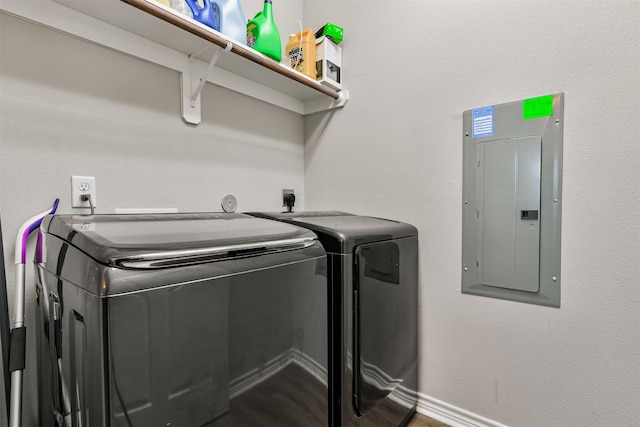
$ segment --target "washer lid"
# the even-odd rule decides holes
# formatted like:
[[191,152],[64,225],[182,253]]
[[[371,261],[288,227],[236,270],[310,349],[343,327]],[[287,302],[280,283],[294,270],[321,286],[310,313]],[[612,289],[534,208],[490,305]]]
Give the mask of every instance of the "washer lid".
[[83,251],[100,263],[128,268],[158,268],[178,266],[301,248],[312,245],[317,237],[310,231],[287,224],[256,218],[244,214],[216,213],[198,213],[192,214],[92,215],[50,215],[43,221],[42,228],[47,233],[57,236]]
[[361,216],[340,212],[330,211],[326,212],[316,211],[307,212],[283,213],[278,212],[266,213],[250,213],[259,217],[276,219],[310,229],[317,234],[320,241],[327,252],[347,254],[353,253],[354,248],[361,244],[377,242],[418,235],[417,229],[412,225],[391,220],[366,216]]

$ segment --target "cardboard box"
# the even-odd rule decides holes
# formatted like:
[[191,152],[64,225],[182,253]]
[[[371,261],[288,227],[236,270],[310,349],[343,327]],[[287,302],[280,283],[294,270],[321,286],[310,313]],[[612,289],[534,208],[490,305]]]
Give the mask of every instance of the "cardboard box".
[[342,63],[342,48],[326,37],[322,37],[316,40],[316,79],[323,84],[338,90],[342,89],[341,71]]

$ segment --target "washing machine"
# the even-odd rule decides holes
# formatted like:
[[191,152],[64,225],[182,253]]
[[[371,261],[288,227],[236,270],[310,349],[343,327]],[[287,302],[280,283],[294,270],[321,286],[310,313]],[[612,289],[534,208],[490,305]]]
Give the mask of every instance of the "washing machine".
[[39,425],[92,426],[328,426],[328,362],[327,257],[315,234],[304,228],[245,215],[244,214],[204,214],[116,215],[55,215],[46,217],[42,224],[44,257],[37,265],[37,328]]
[[417,400],[417,377],[418,349],[417,343],[418,261],[418,234],[415,226],[391,220],[338,212],[287,212],[249,213],[258,217],[269,218],[307,228],[315,233],[327,252],[330,314],[330,340],[329,380],[330,426],[373,427],[396,426],[406,424],[414,414]]

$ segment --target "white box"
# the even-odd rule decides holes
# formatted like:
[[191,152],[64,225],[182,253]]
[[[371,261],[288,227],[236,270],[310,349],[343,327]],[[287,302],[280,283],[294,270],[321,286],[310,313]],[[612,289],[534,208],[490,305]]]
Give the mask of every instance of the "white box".
[[326,37],[321,37],[316,40],[316,80],[327,86],[340,90],[342,89],[341,71],[342,63],[342,48]]

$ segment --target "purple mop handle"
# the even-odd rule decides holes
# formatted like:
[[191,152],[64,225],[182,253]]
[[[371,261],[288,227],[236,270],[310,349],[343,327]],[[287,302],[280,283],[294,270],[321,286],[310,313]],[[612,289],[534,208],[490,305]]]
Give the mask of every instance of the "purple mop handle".
[[[39,228],[44,218],[47,214],[51,214],[55,213],[61,199],[57,198],[54,203],[50,211],[45,212],[36,218],[34,222],[29,225],[23,232],[20,250],[21,251],[20,260],[20,264],[26,264],[26,257],[27,241],[30,234],[34,231]],[[40,259],[42,252],[41,244],[36,250],[40,253]],[[35,256],[38,257],[38,252]]]
[[[21,420],[22,406],[23,372],[25,365],[26,342],[25,313],[25,271],[27,239],[30,233],[39,228],[43,218],[48,214],[53,214],[57,209],[60,199],[56,199],[51,210],[45,211],[27,220],[20,228],[16,239],[15,258],[16,268],[15,311],[14,327],[11,332],[11,340],[10,373],[11,379],[9,417],[9,426],[14,427],[20,427],[22,424]],[[19,359],[14,362],[14,358]]]

